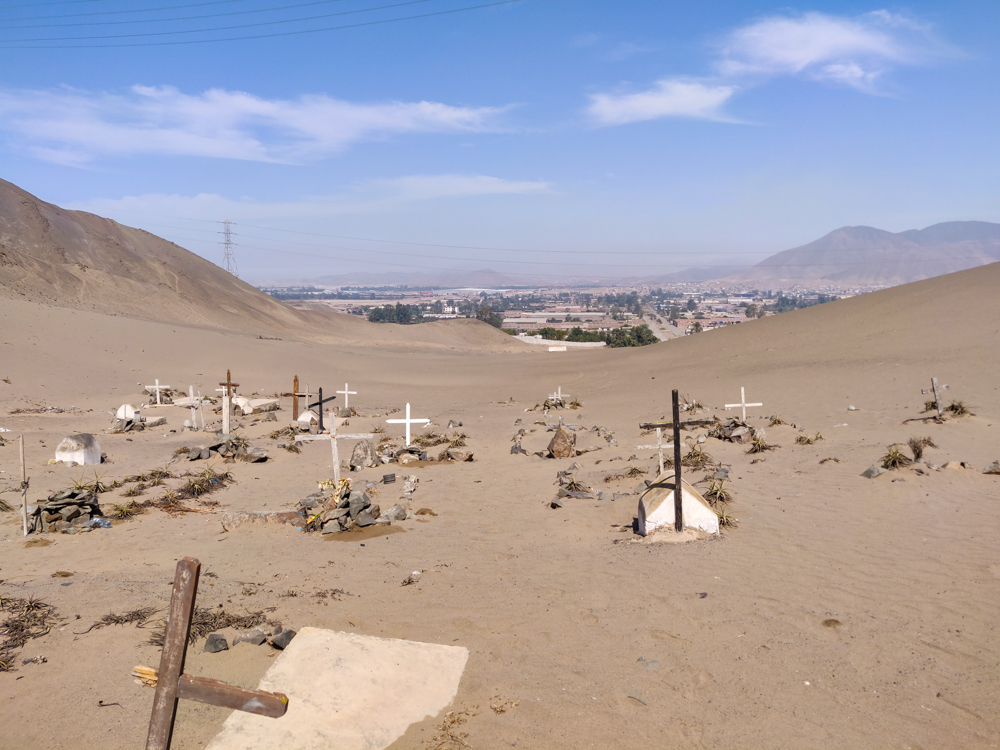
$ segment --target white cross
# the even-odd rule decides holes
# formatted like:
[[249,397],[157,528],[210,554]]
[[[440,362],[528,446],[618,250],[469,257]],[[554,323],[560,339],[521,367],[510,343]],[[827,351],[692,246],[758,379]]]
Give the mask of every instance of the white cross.
[[342,391],[336,391],[337,394],[341,394],[345,396],[344,403],[344,407],[345,409],[349,408],[349,395],[357,395],[357,392],[349,391],[347,382],[345,384],[345,389]]
[[431,421],[427,419],[410,418],[410,404],[406,403],[406,419],[387,419],[386,422],[390,424],[406,424],[406,446],[408,447],[411,442],[411,424],[422,423],[426,426]]
[[147,390],[154,389],[157,401],[157,405],[161,405],[161,391],[163,390],[170,389],[170,385],[160,386],[158,379],[155,380],[155,385],[149,385],[145,386]]
[[554,399],[563,400],[572,397],[568,394],[564,395],[561,392],[561,386],[559,386],[556,393],[550,394],[549,398]]
[[197,407],[193,400],[194,398],[194,392],[193,385],[189,385],[189,398],[191,402],[191,421],[193,429],[197,429]]
[[763,406],[763,403],[747,403],[745,397],[745,388],[741,386],[741,402],[737,404],[726,404],[725,407],[727,409],[731,408],[742,407],[742,421],[746,422],[746,407],[754,407]]
[[337,440],[342,439],[357,439],[357,440],[374,438],[374,433],[342,434],[337,434],[336,428],[337,424],[337,417],[331,417],[332,423],[331,432],[327,435],[298,435],[294,437],[296,441],[328,440],[331,442],[333,469],[334,480],[335,484],[339,484],[341,478],[340,471],[340,467],[339,450]]
[[657,440],[657,445],[646,445],[636,446],[637,451],[638,450],[658,449],[659,465],[659,472],[661,476],[664,472],[664,461],[662,435],[662,428],[658,427],[656,428]]
[[214,390],[222,392],[222,418],[223,422],[222,431],[225,434],[230,434],[231,428],[231,417],[232,405],[228,387],[226,388],[218,388]]

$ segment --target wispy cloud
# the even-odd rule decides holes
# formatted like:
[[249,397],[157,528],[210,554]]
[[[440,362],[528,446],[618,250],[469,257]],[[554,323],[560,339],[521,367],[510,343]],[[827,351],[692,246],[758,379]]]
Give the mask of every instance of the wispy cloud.
[[666,117],[684,117],[720,120],[725,119],[721,113],[721,107],[735,92],[735,87],[723,85],[708,85],[703,83],[674,79],[664,79],[659,81],[650,89],[636,93],[596,94],[590,96],[589,114],[601,125],[617,125]]
[[722,45],[717,67],[720,73],[727,76],[760,75],[797,75],[849,85],[867,91],[873,91],[876,80],[894,66],[919,64],[947,52],[947,48],[933,37],[930,27],[901,15],[880,11],[854,17],[835,16],[818,13],[765,18],[733,31]]
[[737,91],[776,76],[801,76],[813,80],[848,86],[869,93],[878,93],[877,83],[887,72],[899,66],[923,64],[957,54],[955,50],[936,38],[931,27],[909,17],[882,10],[853,17],[813,13],[765,17],[733,30],[717,46],[712,65],[714,77],[695,80],[666,76],[646,90],[635,93],[600,93],[591,95],[587,113],[599,125],[616,125],[659,118],[684,117],[732,121],[722,107]]
[[67,88],[51,90],[0,90],[0,127],[14,143],[44,160],[79,166],[102,157],[143,154],[193,156],[266,162],[301,163],[328,158],[356,142],[408,133],[481,132],[497,131],[501,107],[462,107],[427,101],[411,102],[354,103],[318,94],[287,100],[262,98],[243,92],[214,89],[192,95],[171,87],[133,86],[126,94],[91,92]]
[[368,213],[391,209],[406,203],[451,198],[467,198],[504,195],[534,195],[552,192],[552,185],[542,181],[517,181],[482,175],[443,174],[439,175],[415,175],[361,182],[342,192],[329,195],[306,197],[300,200],[283,202],[263,202],[250,199],[234,199],[215,194],[180,195],[148,194],[112,199],[96,199],[72,204],[67,207],[106,216],[120,217],[124,224],[141,224],[142,215],[214,220],[223,215],[235,220],[263,219],[322,218],[339,215]]

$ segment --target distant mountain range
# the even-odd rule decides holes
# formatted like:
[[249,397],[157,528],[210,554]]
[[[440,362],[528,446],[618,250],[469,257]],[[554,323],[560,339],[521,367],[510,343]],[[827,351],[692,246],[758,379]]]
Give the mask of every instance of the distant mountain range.
[[843,285],[898,285],[1000,261],[1000,224],[974,221],[940,223],[921,230],[910,230],[894,233],[866,226],[840,228],[809,244],[778,253],[751,267],[725,276],[724,281],[765,282],[817,280]]

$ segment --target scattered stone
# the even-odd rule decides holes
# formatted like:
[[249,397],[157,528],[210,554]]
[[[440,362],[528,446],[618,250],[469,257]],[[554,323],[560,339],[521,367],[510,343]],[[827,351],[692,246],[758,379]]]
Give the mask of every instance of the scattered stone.
[[401,521],[406,519],[407,511],[402,506],[397,504],[392,507],[384,516],[391,521]]
[[564,507],[564,503],[562,499],[557,497],[550,500],[550,507],[554,509],[560,508]]
[[465,448],[451,447],[444,451],[438,460],[448,460],[458,462],[469,462],[473,461],[473,452]]
[[374,448],[371,442],[367,440],[361,440],[355,446],[350,459],[350,469],[353,471],[358,471],[362,469],[378,466],[379,462],[376,456]]
[[985,469],[984,474],[1000,475],[1000,460],[998,460],[993,462]]
[[449,420],[448,424],[447,429],[452,429],[463,426],[463,423],[460,421]]
[[875,478],[887,472],[887,470],[877,465],[873,465],[863,472],[861,476],[871,479]]
[[216,653],[229,649],[229,645],[225,637],[219,633],[213,633],[208,636],[205,644],[204,651],[208,653]]
[[248,630],[238,631],[233,638],[233,646],[244,642],[253,645],[260,645],[264,643],[266,639],[265,633],[260,628],[253,628]]
[[712,476],[712,479],[719,480],[727,480],[729,476],[730,469],[726,468],[722,468],[714,473]]
[[416,511],[415,515],[420,516],[435,516],[439,515],[431,509],[427,508],[421,508]]
[[576,456],[576,434],[568,430],[563,426],[560,425],[556,430],[555,434],[549,444],[548,449],[549,455],[554,458],[570,458]]
[[613,493],[612,501],[617,501],[617,500],[631,497],[631,493]]
[[961,461],[949,461],[941,466],[941,470],[974,470],[973,466],[967,462]]
[[271,640],[271,645],[280,650],[284,650],[296,635],[296,631],[292,629],[286,629],[275,635]]

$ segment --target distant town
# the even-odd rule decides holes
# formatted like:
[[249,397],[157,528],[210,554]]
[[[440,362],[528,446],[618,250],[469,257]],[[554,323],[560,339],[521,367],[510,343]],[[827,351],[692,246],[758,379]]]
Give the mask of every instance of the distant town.
[[569,288],[551,287],[494,289],[474,288],[422,288],[402,286],[349,286],[326,288],[313,286],[261,287],[263,291],[299,309],[324,307],[379,323],[415,324],[443,319],[476,318],[532,343],[560,342],[572,346],[640,346],[662,340],[706,332],[871,291],[881,287],[844,288],[824,285],[813,288],[799,284],[790,289],[769,289],[752,286],[722,286],[717,282],[699,283],[687,282],[674,284]]

